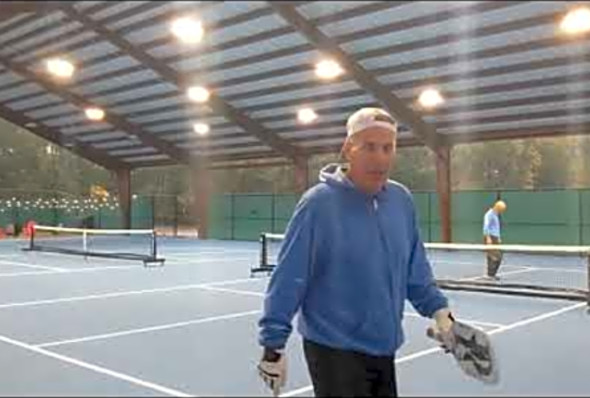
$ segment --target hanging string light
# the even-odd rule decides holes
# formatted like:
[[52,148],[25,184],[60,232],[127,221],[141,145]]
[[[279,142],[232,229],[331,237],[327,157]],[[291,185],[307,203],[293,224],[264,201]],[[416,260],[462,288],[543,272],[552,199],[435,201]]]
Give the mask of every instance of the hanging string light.
[[103,197],[99,199],[83,198],[68,199],[64,198],[58,199],[52,198],[48,199],[42,198],[21,198],[13,197],[9,199],[0,199],[0,212],[4,213],[9,210],[20,209],[26,211],[30,211],[38,209],[45,210],[65,210],[69,213],[74,210],[85,213],[94,211],[107,210],[117,210],[119,203],[116,198]]

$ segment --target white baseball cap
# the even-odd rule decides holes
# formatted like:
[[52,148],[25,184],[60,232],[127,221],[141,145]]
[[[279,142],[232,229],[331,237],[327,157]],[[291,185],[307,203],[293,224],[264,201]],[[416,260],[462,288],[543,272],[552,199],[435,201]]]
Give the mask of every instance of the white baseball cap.
[[384,109],[367,107],[359,110],[352,114],[348,119],[346,127],[347,129],[347,136],[349,137],[361,131],[371,127],[380,127],[389,130],[393,133],[397,133],[397,124],[390,114],[383,110]]

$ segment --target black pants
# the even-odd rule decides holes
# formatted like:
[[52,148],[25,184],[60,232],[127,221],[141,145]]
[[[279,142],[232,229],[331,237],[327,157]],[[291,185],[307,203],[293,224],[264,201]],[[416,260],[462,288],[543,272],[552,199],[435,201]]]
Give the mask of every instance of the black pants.
[[315,397],[332,397],[336,396],[349,397],[359,397],[378,396],[397,397],[397,392],[395,376],[394,356],[373,356],[351,351],[340,350],[321,345],[305,339],[303,345],[305,355],[314,390]]
[[[486,251],[487,267],[487,276],[494,277],[497,273],[499,269],[501,262],[502,262],[503,254],[500,250],[495,250],[491,249]],[[499,243],[498,237],[490,236],[492,241],[492,245],[500,244]]]

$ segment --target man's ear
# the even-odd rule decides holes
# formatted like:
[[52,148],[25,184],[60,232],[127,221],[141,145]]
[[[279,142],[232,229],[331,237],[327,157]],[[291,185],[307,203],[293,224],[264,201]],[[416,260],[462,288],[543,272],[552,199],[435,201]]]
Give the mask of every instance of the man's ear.
[[350,152],[352,148],[353,144],[353,139],[351,138],[347,138],[344,143],[341,150],[340,155],[340,159],[345,161],[348,162],[350,161]]

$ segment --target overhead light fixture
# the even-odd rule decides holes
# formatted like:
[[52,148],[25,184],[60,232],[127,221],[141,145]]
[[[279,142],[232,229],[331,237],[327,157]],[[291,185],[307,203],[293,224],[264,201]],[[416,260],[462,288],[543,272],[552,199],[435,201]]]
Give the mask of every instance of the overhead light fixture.
[[51,155],[55,153],[55,150],[53,146],[48,144],[47,146],[46,144],[46,153],[47,155]]
[[210,129],[209,125],[208,125],[204,123],[195,123],[193,126],[194,131],[198,134],[202,136],[203,136],[209,133]]
[[344,72],[340,65],[336,62],[331,60],[324,60],[317,63],[315,68],[315,72],[318,77],[322,79],[332,79],[337,77]]
[[187,17],[182,17],[184,18],[179,18],[174,21],[171,26],[171,32],[180,40],[185,43],[189,44],[193,44],[197,43],[201,41],[204,34],[204,30],[201,22],[197,20]]
[[590,30],[590,10],[586,7],[579,7],[569,11],[562,20],[560,24],[560,28],[565,32],[569,34],[577,34],[584,33]]
[[200,86],[193,86],[195,87],[190,87],[187,92],[189,99],[195,102],[202,103],[207,102],[210,96],[210,95],[209,91],[205,88]]
[[64,59],[58,58],[51,58],[46,61],[46,65],[48,72],[55,76],[62,78],[68,78],[72,77],[75,69],[74,65],[70,62]]
[[299,109],[297,117],[299,121],[300,122],[304,124],[308,124],[314,121],[318,118],[318,116],[314,110],[310,108],[304,108],[300,110]]
[[427,108],[434,108],[442,104],[444,100],[439,91],[435,89],[430,88],[423,90],[419,97],[418,101],[422,107]]
[[100,109],[101,108],[91,107],[93,108],[88,108],[84,111],[88,119],[95,121],[100,121],[104,119],[105,114],[104,110]]

